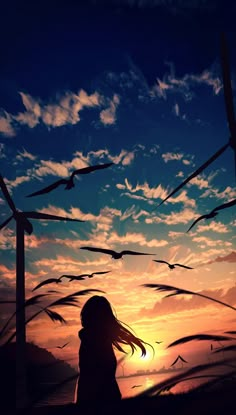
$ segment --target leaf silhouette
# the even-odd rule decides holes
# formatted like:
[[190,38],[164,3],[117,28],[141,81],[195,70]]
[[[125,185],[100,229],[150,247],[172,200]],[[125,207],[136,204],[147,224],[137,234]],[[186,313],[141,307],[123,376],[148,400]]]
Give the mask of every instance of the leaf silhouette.
[[[48,305],[46,307],[42,308],[30,317],[25,321],[25,325],[26,325],[44,311],[49,308],[56,306],[73,306],[77,307],[81,306],[76,302],[78,301],[76,297],[86,295],[95,292],[99,292],[104,293],[104,291],[97,289],[86,289],[84,290],[78,291],[54,301]],[[16,335],[16,330],[15,330],[8,339],[5,344],[9,344],[14,338]],[[45,296],[48,294],[40,294],[35,296],[28,300],[28,301],[32,300],[33,302],[32,298],[34,298],[36,302],[39,297]]]
[[43,311],[46,313],[53,322],[58,321],[61,323],[67,324],[65,323],[67,323],[65,319],[58,313],[49,309],[50,308],[45,308]]
[[171,343],[167,346],[167,348],[175,346],[181,344],[189,342],[194,340],[203,341],[209,340],[212,341],[224,341],[231,340],[234,338],[230,337],[221,335],[200,334],[196,334],[194,335],[186,336],[179,339]]
[[220,348],[215,349],[213,352],[214,353],[224,352],[231,351],[236,351],[236,345],[234,344],[235,345],[231,345]]
[[[27,307],[28,306],[37,304],[39,299],[42,297],[46,296],[48,294],[38,294],[40,295],[36,295],[30,298],[25,301],[25,304],[23,308]],[[14,317],[15,317],[17,310],[9,317],[9,318],[3,327],[0,332],[0,338],[1,338],[6,330],[6,329]],[[14,303],[15,303],[15,301],[11,301]]]
[[97,289],[84,289],[86,290],[81,290],[69,295],[57,300],[50,304],[50,307],[54,306],[63,305],[73,305],[77,302],[77,298],[75,297],[82,296],[89,294],[93,292],[97,292],[104,293],[104,291]]
[[191,376],[206,370],[207,369],[209,369],[217,367],[224,366],[233,362],[235,361],[231,359],[222,359],[222,360],[215,362],[207,363],[195,366],[180,374],[175,375],[170,378],[167,379],[162,381],[140,393],[135,396],[139,397],[143,397],[152,396],[158,395],[161,391],[167,389],[165,388],[170,388],[183,381],[187,379],[187,377]]
[[25,301],[25,307],[32,305],[34,305],[38,303],[39,299],[41,299],[41,298],[46,296],[49,294],[40,294],[36,295],[32,297],[31,297]]
[[236,308],[228,304],[209,296],[192,291],[172,286],[161,284],[142,284],[142,286],[149,288],[153,288],[157,291],[164,292],[173,291],[173,293],[167,295],[163,298],[167,298],[172,296],[181,295],[193,295],[208,299],[209,300],[215,302],[224,306],[232,309],[236,312]]

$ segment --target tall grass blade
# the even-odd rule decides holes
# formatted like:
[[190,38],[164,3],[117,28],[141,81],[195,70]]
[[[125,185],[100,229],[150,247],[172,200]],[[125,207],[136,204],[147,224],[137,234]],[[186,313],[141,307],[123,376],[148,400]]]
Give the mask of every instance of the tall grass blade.
[[220,335],[201,334],[196,334],[194,335],[186,336],[179,339],[171,343],[167,346],[167,348],[175,346],[181,344],[189,342],[194,340],[203,341],[223,341],[234,340],[234,338],[232,337]]
[[167,298],[169,297],[179,295],[193,295],[208,299],[209,300],[215,302],[224,306],[230,308],[236,312],[236,308],[226,303],[209,296],[192,291],[172,286],[161,284],[142,284],[142,286],[149,288],[154,288],[156,291],[163,292],[173,291],[173,293],[167,295],[163,298]]

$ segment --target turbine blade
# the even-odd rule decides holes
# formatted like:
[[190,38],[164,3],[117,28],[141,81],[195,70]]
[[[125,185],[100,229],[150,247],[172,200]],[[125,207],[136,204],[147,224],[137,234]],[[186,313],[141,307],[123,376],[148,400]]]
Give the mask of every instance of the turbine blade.
[[0,226],[0,230],[4,228],[10,221],[13,217],[13,215],[10,216],[10,217],[3,222]]
[[31,212],[24,212],[27,218],[43,220],[54,220],[65,221],[69,221],[84,222],[84,221],[77,219],[70,218],[61,216],[53,215],[45,213],[37,212],[29,211]]
[[187,178],[178,186],[164,199],[162,201],[158,206],[162,205],[165,201],[166,201],[192,179],[202,172],[205,168],[218,158],[226,149],[229,145],[229,142],[222,147],[209,159],[203,164],[193,173]]
[[5,183],[2,176],[0,174],[0,186],[4,195],[5,198],[9,206],[13,212],[14,213],[16,212],[16,208],[14,203],[9,193]]
[[222,72],[224,91],[224,96],[226,109],[226,113],[230,132],[233,139],[236,140],[236,128],[234,110],[233,97],[231,81],[230,72],[228,49],[225,36],[223,32],[221,35],[221,60]]

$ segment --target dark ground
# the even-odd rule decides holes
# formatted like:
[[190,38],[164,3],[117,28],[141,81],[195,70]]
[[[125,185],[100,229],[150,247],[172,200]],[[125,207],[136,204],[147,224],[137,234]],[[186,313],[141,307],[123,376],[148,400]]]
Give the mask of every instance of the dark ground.
[[[196,390],[187,393],[177,394],[168,394],[153,396],[143,396],[123,399],[120,404],[115,406],[101,405],[96,404],[92,407],[88,408],[81,408],[73,404],[59,406],[29,407],[20,411],[15,409],[15,375],[16,371],[14,353],[9,357],[9,348],[6,354],[2,349],[0,355],[1,378],[0,399],[0,415],[89,415],[147,415],[151,414],[166,415],[236,415],[236,378],[234,376],[212,388]],[[30,399],[34,400],[39,396],[36,392],[45,393],[40,388],[40,380],[45,381],[44,376],[44,368],[46,368],[47,378],[50,373],[50,380],[54,380],[54,376],[64,379],[66,370],[66,376],[74,376],[74,372],[70,367],[62,365],[63,369],[61,372],[61,363],[56,361],[54,357],[49,353],[34,346],[29,346],[28,353],[28,357],[32,356],[29,374],[31,381]],[[38,362],[35,367],[35,360]]]
[[[149,414],[168,415],[172,414],[175,415],[236,415],[236,380],[228,385],[217,390],[209,392],[192,392],[181,394],[171,395],[173,394],[153,397],[137,397],[122,400],[119,406],[99,406],[98,404],[91,408],[82,409],[73,404],[61,406],[55,406],[39,407],[16,412],[17,415],[52,415],[106,415],[145,415]],[[13,412],[1,412],[2,415],[11,415],[14,413]]]

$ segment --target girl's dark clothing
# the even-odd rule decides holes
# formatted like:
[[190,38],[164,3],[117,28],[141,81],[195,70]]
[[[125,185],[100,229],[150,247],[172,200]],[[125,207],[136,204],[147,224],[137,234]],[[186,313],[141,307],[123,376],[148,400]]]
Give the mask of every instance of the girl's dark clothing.
[[91,329],[82,329],[79,333],[79,335],[81,342],[79,353],[79,376],[77,388],[77,404],[81,404],[91,401],[103,402],[110,401],[118,401],[121,399],[121,395],[115,376],[117,363],[112,344],[112,342],[107,333],[98,329],[95,328]]

